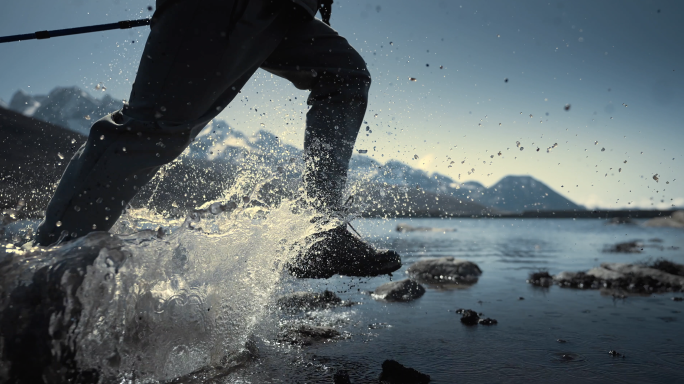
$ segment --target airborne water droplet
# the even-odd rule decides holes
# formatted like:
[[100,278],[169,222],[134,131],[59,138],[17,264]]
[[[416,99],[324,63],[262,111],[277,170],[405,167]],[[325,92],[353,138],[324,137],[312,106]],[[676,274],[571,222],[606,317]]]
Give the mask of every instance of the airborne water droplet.
[[56,227],[60,227],[62,226],[62,222],[61,221],[57,221],[56,223]]
[[60,159],[64,159],[64,155],[62,154],[60,153],[62,152],[58,152],[57,155],[59,158]]

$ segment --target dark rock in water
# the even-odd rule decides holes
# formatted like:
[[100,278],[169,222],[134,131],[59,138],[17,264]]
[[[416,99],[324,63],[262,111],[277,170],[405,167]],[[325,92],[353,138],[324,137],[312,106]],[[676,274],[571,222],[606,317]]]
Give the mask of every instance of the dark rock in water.
[[544,287],[550,287],[553,283],[553,277],[546,271],[542,271],[536,272],[530,274],[529,278],[527,279],[527,283],[537,286]]
[[421,297],[425,292],[425,288],[415,281],[408,279],[399,281],[391,282],[382,285],[375,290],[372,295],[374,298],[389,301],[394,301],[407,302]]
[[628,217],[614,217],[612,218],[605,223],[608,225],[620,225],[622,224],[633,225],[637,223],[632,219]]
[[219,365],[213,366],[207,366],[182,376],[173,379],[169,381],[164,381],[163,384],[203,384],[210,383],[212,384],[222,382],[220,379],[225,377],[244,367],[253,361],[258,357],[258,350],[255,340],[249,339],[243,348],[233,353],[222,358]]
[[340,333],[335,329],[328,327],[305,325],[301,325],[287,329],[278,336],[278,341],[305,346],[307,345],[311,345],[318,342],[323,342],[340,337]]
[[684,211],[676,211],[669,217],[660,217],[651,219],[644,223],[644,226],[649,227],[665,227],[680,228],[684,228]]
[[[7,269],[12,267],[11,255],[7,255],[0,263],[1,298],[0,319],[0,335],[2,335],[2,365],[9,366],[7,381],[19,383],[93,383],[98,382],[99,374],[95,371],[83,371],[78,368],[75,359],[77,346],[73,342],[72,330],[78,325],[83,307],[77,295],[77,291],[83,282],[87,267],[91,266],[101,252],[106,252],[117,274],[119,266],[128,258],[127,252],[121,250],[123,242],[112,234],[101,232],[94,232],[59,248],[54,248],[44,254],[55,261],[38,268],[33,275],[30,283],[12,288],[6,279],[11,279]],[[28,260],[37,255],[21,255]]]
[[474,263],[469,261],[457,259],[453,257],[442,257],[444,258],[421,260],[415,263],[408,268],[407,272],[410,276],[425,282],[435,283],[444,282],[458,282],[473,283],[477,282],[478,278],[482,273],[481,269]]
[[483,325],[494,325],[498,324],[498,321],[494,319],[488,318],[483,318],[485,319],[480,319],[478,320],[478,324]]
[[469,325],[477,325],[480,319],[479,315],[475,311],[468,309],[460,309],[456,312],[462,314],[462,316],[460,320],[462,324]]
[[379,377],[379,382],[382,384],[426,384],[430,382],[430,376],[419,372],[412,368],[408,368],[393,360],[385,360],[382,365],[382,372]]
[[560,343],[566,343],[567,341],[563,339],[557,339],[557,342]]
[[292,311],[302,310],[304,311],[320,309],[325,309],[340,306],[350,306],[354,303],[343,301],[334,293],[326,289],[323,293],[311,292],[297,292],[283,296],[278,299],[276,304],[280,309]]
[[436,232],[440,233],[449,232],[455,232],[458,230],[455,228],[447,228],[425,227],[414,227],[407,224],[397,224],[396,231],[404,233],[409,232]]
[[672,300],[676,302],[680,302],[684,301],[684,297],[672,297]]
[[611,350],[607,353],[611,356],[616,357],[620,357],[624,358],[625,356],[625,355],[614,350]]
[[333,383],[336,384],[351,384],[351,383],[348,372],[344,370],[339,370],[334,374],[333,379]]
[[523,300],[526,298],[522,297],[519,297],[518,300]]
[[555,283],[563,287],[587,289],[604,289],[618,290],[633,293],[681,292],[684,288],[684,276],[679,274],[684,270],[684,266],[664,260],[659,260],[649,265],[618,263],[603,263],[598,267],[585,272],[561,272],[553,278]]
[[650,267],[670,274],[680,276],[684,276],[684,265],[674,263],[670,261],[663,259],[659,259],[650,264]]
[[621,253],[642,253],[644,245],[641,241],[628,241],[630,242],[619,243],[605,249],[604,252]]

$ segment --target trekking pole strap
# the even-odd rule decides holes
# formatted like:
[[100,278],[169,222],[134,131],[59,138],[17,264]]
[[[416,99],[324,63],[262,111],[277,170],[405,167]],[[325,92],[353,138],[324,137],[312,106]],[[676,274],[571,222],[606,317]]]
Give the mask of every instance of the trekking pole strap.
[[138,20],[130,20],[120,21],[116,23],[103,24],[90,26],[64,29],[48,31],[38,31],[34,33],[0,37],[0,43],[37,39],[45,39],[62,36],[81,34],[95,32],[118,29],[126,29],[150,25],[152,19],[140,19]]

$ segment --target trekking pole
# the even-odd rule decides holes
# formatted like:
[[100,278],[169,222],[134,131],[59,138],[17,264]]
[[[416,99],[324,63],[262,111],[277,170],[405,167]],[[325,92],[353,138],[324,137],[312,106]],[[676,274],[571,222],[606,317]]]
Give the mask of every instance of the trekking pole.
[[95,32],[118,29],[126,29],[150,25],[152,19],[141,19],[137,20],[128,20],[115,23],[104,24],[89,26],[48,31],[38,31],[34,33],[25,34],[0,37],[0,43],[4,43],[18,41],[36,39],[45,39],[62,36],[81,34]]

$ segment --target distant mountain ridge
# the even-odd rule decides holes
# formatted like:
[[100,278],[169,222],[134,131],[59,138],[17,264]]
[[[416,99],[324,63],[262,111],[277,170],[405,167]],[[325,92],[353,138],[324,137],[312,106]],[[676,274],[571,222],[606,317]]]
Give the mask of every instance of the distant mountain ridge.
[[16,91],[9,103],[9,109],[30,117],[64,127],[78,133],[87,135],[93,122],[113,111],[120,109],[123,104],[122,100],[117,100],[106,94],[101,99],[97,99],[78,87],[56,87],[47,95],[32,96],[21,90]]
[[[506,176],[489,189],[476,182],[457,182],[447,176],[436,173],[430,174],[393,159],[383,165],[371,157],[354,154],[349,169],[349,180],[350,192],[369,201],[380,198],[390,205],[378,208],[376,204],[370,204],[367,210],[375,215],[396,216],[418,215],[445,216],[507,212],[570,210],[585,210],[581,207],[530,176]],[[203,167],[216,167],[223,175],[211,175],[212,180],[224,186],[235,176],[226,174],[240,169],[240,164],[249,156],[258,156],[262,163],[280,169],[302,159],[302,150],[290,145],[283,144],[277,136],[263,129],[250,136],[231,128],[225,121],[214,120],[198,136],[187,152],[183,164],[197,171],[199,164]],[[16,91],[9,105],[10,109],[25,115],[67,128],[72,131],[87,135],[91,124],[102,116],[121,107],[122,103],[107,95],[101,99],[97,99],[77,87],[57,87],[47,95],[32,96],[22,91]],[[293,180],[300,176],[295,172],[287,176]]]

